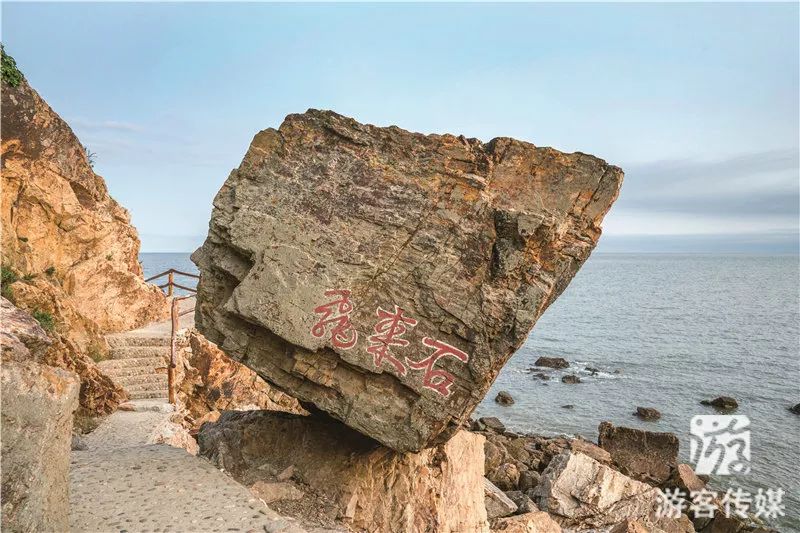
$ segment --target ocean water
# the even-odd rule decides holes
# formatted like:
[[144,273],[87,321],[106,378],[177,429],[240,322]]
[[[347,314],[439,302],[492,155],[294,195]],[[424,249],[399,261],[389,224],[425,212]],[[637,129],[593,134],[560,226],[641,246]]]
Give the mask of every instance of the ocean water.
[[[680,437],[682,459],[689,462],[689,424],[692,416],[716,413],[698,402],[721,395],[733,396],[741,405],[736,413],[749,416],[750,422],[752,458],[749,475],[712,477],[712,488],[721,492],[739,487],[754,494],[759,487],[785,490],[786,516],[773,524],[783,531],[800,531],[800,417],[789,412],[788,407],[800,402],[800,263],[798,256],[774,256],[643,254],[595,254],[590,258],[561,297],[545,312],[523,347],[509,361],[474,416],[498,416],[509,428],[526,433],[580,435],[596,441],[598,424],[604,420],[630,427],[673,432]],[[171,268],[197,272],[186,254],[141,254],[146,276]],[[567,371],[550,371],[553,379],[543,382],[528,371],[538,356],[564,357],[572,365]],[[656,407],[663,415],[658,422],[643,422],[632,415],[637,406]],[[492,400],[500,389],[510,392],[517,403],[501,408]],[[562,384],[559,378],[566,372],[579,374],[583,382],[575,385]],[[594,377],[584,368],[588,366],[601,370]]]

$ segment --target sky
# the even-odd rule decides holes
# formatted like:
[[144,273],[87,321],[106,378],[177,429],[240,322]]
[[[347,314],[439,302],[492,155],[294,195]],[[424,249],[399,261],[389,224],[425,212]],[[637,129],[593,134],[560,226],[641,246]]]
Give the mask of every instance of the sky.
[[237,167],[256,132],[280,125],[284,116],[311,108],[331,109],[365,123],[399,126],[416,132],[462,134],[486,141],[504,135],[569,152],[592,153],[626,170],[621,196],[606,219],[599,251],[797,252],[800,214],[798,4],[510,4],[22,3],[2,3],[2,41],[32,85],[96,155],[95,170],[105,178],[112,195],[130,210],[145,252],[192,252],[205,238],[213,197],[231,170]]

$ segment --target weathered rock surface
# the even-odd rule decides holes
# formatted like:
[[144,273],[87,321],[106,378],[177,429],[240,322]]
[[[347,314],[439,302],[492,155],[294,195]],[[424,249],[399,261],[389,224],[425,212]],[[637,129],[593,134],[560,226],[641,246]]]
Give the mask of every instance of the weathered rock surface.
[[629,478],[607,466],[603,465],[583,454],[566,451],[552,459],[539,484],[534,490],[535,500],[539,508],[557,516],[562,526],[574,527],[580,529],[608,527],[628,519],[641,520],[649,523],[657,505],[657,490],[648,485]]
[[564,289],[598,241],[601,220],[617,196],[622,178],[621,170],[585,153],[568,154],[503,137],[487,143],[450,135],[420,135],[399,129],[368,126],[331,112],[313,110],[286,118],[280,128],[257,133],[240,167],[232,172],[216,197],[208,237],[193,257],[201,272],[196,317],[197,329],[231,356],[246,363],[270,383],[398,451],[417,451],[447,438],[462,424],[486,393],[505,362],[524,341],[539,316]]
[[0,338],[3,360],[30,361],[40,361],[52,343],[46,332],[30,314],[18,308],[5,298],[0,296]]
[[2,448],[2,530],[12,532],[69,531],[68,476],[72,429],[72,415],[78,403],[78,378],[70,372],[31,361],[23,362],[5,359],[0,370],[2,389],[2,406],[0,410],[0,421]]
[[490,481],[484,477],[485,506],[488,520],[492,520],[514,514],[518,509],[518,505],[513,501],[501,490]]
[[256,409],[275,410],[297,413],[305,413],[296,400],[272,388],[252,370],[238,362],[231,359],[221,350],[195,330],[190,330],[181,341],[179,354],[183,364],[176,380],[178,398],[197,428],[205,421],[214,421],[222,410],[252,410]]
[[2,101],[2,264],[21,273],[46,278],[59,287],[63,295],[80,314],[104,331],[131,329],[155,318],[166,317],[167,309],[165,298],[157,288],[144,283],[138,258],[139,240],[127,211],[109,196],[104,180],[92,170],[84,148],[69,127],[24,80],[15,88],[3,81]]
[[29,313],[17,307],[4,298],[0,298],[0,323],[2,327],[0,334],[4,360],[32,361],[69,370],[76,373],[80,379],[79,403],[82,411],[90,415],[100,415],[112,412],[125,398],[124,391],[100,371],[91,359],[72,342],[55,332],[47,333]]
[[599,433],[598,442],[601,447],[609,452],[613,461],[623,473],[638,480],[659,485],[668,480],[672,472],[678,464],[679,439],[672,433],[651,432],[637,429],[622,427],[616,427],[609,422],[602,422],[599,427]]
[[492,523],[491,533],[560,533],[562,530],[558,523],[546,512],[537,511],[499,519]]
[[276,481],[267,477],[293,466],[291,477],[335,501],[340,519],[356,530],[379,532],[475,532],[488,530],[484,499],[483,464],[483,437],[464,431],[457,432],[447,443],[415,453],[400,453],[383,446],[325,415],[303,416],[267,411],[225,412],[217,423],[204,424],[198,435],[200,452],[249,487],[260,480]]

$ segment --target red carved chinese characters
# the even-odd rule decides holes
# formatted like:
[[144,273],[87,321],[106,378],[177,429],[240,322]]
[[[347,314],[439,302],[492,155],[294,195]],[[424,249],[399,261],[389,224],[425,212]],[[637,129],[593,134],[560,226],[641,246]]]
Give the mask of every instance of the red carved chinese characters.
[[417,324],[417,320],[403,315],[404,310],[395,305],[393,313],[378,307],[376,311],[379,320],[374,327],[374,334],[369,337],[370,344],[367,348],[367,352],[373,355],[374,365],[379,369],[385,360],[392,365],[400,375],[405,375],[407,370],[404,364],[390,353],[390,346],[404,347],[409,345],[409,341],[400,337]]
[[358,338],[358,333],[350,322],[350,315],[355,307],[350,300],[350,291],[342,289],[328,290],[323,294],[328,297],[335,297],[337,298],[314,309],[315,314],[322,315],[320,319],[311,329],[311,334],[318,339],[326,335],[330,326],[331,344],[335,347],[347,350],[356,345]]
[[446,397],[451,394],[450,388],[455,379],[453,375],[443,370],[433,368],[438,359],[448,356],[452,356],[458,359],[463,363],[467,362],[469,358],[467,354],[448,344],[428,337],[424,337],[422,343],[426,346],[433,348],[435,351],[429,356],[419,361],[412,361],[406,358],[409,368],[416,370],[424,370],[425,374],[423,377],[423,386],[433,390],[441,395]]

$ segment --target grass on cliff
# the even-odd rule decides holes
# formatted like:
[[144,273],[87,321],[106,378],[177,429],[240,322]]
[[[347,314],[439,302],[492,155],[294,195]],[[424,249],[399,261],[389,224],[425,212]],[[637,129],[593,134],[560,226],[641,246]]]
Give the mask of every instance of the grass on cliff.
[[94,361],[99,363],[100,362],[109,359],[109,354],[103,348],[99,343],[94,342],[89,345],[87,351],[87,355]]
[[40,326],[46,331],[50,332],[54,331],[55,327],[55,322],[51,314],[45,311],[41,311],[37,309],[32,312],[33,318],[39,322]]
[[11,268],[3,265],[0,269],[0,292],[2,296],[10,301],[14,302],[13,288],[10,286],[19,279],[17,272]]
[[0,53],[2,56],[2,80],[9,85],[16,88],[22,81],[25,78],[18,68],[14,59],[9,55],[5,53],[4,47],[0,44]]

